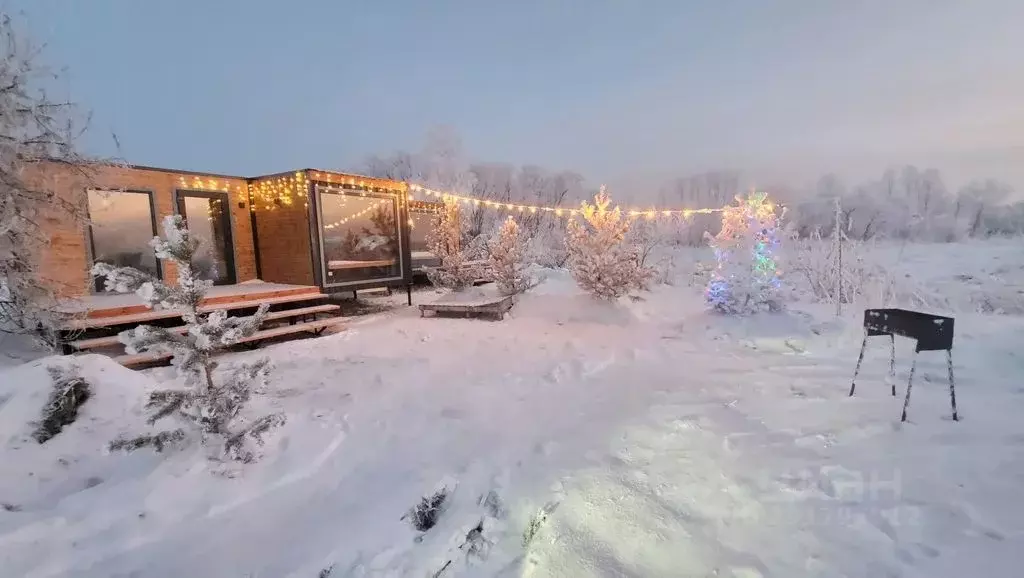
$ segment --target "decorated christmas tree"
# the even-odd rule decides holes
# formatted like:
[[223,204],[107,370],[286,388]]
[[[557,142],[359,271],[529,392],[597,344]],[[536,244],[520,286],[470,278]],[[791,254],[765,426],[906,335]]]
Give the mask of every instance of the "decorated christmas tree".
[[732,314],[741,314],[780,309],[778,290],[780,286],[780,272],[777,267],[777,252],[780,242],[778,234],[779,226],[779,216],[764,192],[753,192],[746,199],[736,196],[737,204],[726,207],[723,211],[721,231],[714,236],[707,235],[710,246],[714,249],[717,263],[706,293],[709,304],[717,311]]

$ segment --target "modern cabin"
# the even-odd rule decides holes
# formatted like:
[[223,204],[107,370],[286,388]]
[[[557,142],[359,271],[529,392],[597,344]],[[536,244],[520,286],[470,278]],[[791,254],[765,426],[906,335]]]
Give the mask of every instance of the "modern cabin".
[[434,261],[426,249],[425,234],[436,204],[410,201],[407,183],[314,169],[305,169],[257,177],[243,177],[138,166],[99,166],[87,178],[65,166],[47,164],[37,167],[49,190],[83,209],[88,219],[81,221],[54,213],[44,220],[51,241],[41,257],[41,270],[61,296],[75,298],[97,296],[103,293],[103,282],[91,278],[89,270],[95,261],[135,267],[174,283],[173,264],[158,261],[149,245],[165,215],[181,214],[186,220],[191,233],[203,241],[198,265],[202,276],[218,286],[230,286],[258,280],[277,285],[317,287],[325,293],[410,285],[414,269]]

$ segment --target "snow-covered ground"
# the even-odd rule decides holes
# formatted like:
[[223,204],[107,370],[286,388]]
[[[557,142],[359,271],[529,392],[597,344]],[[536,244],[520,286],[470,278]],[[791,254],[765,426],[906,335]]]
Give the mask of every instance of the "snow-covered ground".
[[[1016,575],[1024,558],[1024,316],[981,314],[973,293],[1015,296],[1024,274],[1024,246],[1017,240],[957,245],[883,246],[888,268],[939,297],[931,312],[956,314],[955,371],[961,422],[950,421],[944,353],[921,353],[907,424],[898,421],[913,348],[907,340],[897,340],[897,399],[888,395],[888,340],[870,343],[855,398],[846,396],[862,335],[857,306],[836,321],[829,306],[793,303],[786,313],[733,320],[705,313],[699,288],[688,286],[684,254],[676,286],[659,286],[642,301],[602,306],[579,294],[566,274],[558,272],[521,299],[503,322],[421,317],[415,309],[401,308],[353,320],[342,333],[228,356],[236,360],[269,354],[277,364],[265,403],[288,413],[289,422],[272,436],[260,463],[242,467],[212,466],[198,449],[167,453],[108,454],[103,446],[119,434],[148,431],[142,412],[145,392],[171,376],[170,369],[131,372],[98,355],[75,358],[97,392],[73,425],[42,447],[26,437],[48,391],[47,363],[70,363],[50,357],[0,372],[0,560],[0,576],[314,577],[333,565],[331,576],[435,576],[528,576],[805,577],[864,576],[947,577]],[[421,537],[403,518],[407,510],[440,484],[455,489],[437,525]],[[490,550],[472,557],[458,548],[480,520]],[[505,514],[493,517],[478,502],[492,489],[502,499]],[[542,507],[551,513],[524,547],[523,531]]]

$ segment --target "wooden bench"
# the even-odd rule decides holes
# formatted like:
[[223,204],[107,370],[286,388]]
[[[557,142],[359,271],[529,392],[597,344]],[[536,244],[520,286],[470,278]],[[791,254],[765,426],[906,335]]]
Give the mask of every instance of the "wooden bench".
[[464,317],[481,316],[492,316],[501,321],[505,313],[509,311],[514,304],[513,296],[504,296],[505,297],[484,298],[474,301],[460,302],[447,302],[443,301],[419,305],[420,312],[422,318],[428,311],[434,315],[441,313],[460,314]]
[[[151,321],[166,319],[180,318],[182,313],[172,310],[153,310],[148,312],[116,316],[80,319],[71,322],[66,329],[71,330],[80,330],[136,324],[141,324]],[[207,313],[220,310],[230,310],[256,308],[262,304],[272,305],[326,299],[328,295],[321,293],[307,293],[266,299],[259,299],[212,304],[200,307],[199,313]]]
[[[256,343],[270,339],[287,335],[309,332],[318,335],[327,329],[343,322],[346,319],[339,317],[330,318],[311,321],[261,330],[246,338],[239,340],[236,344]],[[168,360],[173,356],[169,354],[140,353],[142,354],[127,354],[113,358],[115,361],[124,366],[129,367],[151,364]]]
[[[294,309],[270,312],[264,317],[264,322],[284,319],[288,319],[293,323],[296,318],[303,318],[307,316],[315,316],[321,313],[337,312],[342,308],[338,305],[325,304]],[[108,336],[74,341],[67,343],[72,348],[79,351],[121,345],[119,335]],[[187,332],[187,326],[180,326],[167,329],[168,331],[180,334]]]

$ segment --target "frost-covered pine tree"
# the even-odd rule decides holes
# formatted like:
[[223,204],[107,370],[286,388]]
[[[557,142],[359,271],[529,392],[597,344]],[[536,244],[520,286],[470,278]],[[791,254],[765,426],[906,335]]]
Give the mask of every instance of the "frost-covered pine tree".
[[582,202],[579,212],[582,219],[571,219],[567,225],[566,244],[569,255],[568,263],[573,276],[579,286],[596,297],[611,300],[619,298],[634,290],[645,290],[652,272],[641,264],[639,248],[626,239],[626,234],[629,230],[629,221],[623,217],[619,208],[610,209],[611,199],[602,186],[593,203]]
[[429,249],[440,261],[440,266],[425,268],[429,280],[434,286],[455,290],[461,290],[471,285],[479,275],[475,268],[467,265],[469,260],[462,246],[462,230],[457,199],[445,196],[443,200],[443,206],[433,221],[431,231],[427,232],[426,239]]
[[773,311],[781,308],[778,293],[780,282],[776,252],[780,244],[779,234],[779,218],[772,203],[768,202],[766,193],[756,191],[746,198],[736,197],[737,205],[730,205],[723,210],[722,227],[716,236],[706,235],[715,253],[717,266],[708,285],[706,295],[708,302],[715,311],[731,314],[747,314],[766,310]]
[[[273,414],[246,421],[240,416],[255,389],[264,385],[271,367],[268,359],[235,365],[227,375],[216,372],[215,352],[256,333],[269,307],[262,304],[252,317],[228,317],[225,309],[204,313],[200,308],[204,296],[213,283],[200,279],[192,264],[200,242],[189,233],[181,215],[167,216],[163,222],[164,238],[155,237],[151,243],[159,259],[172,261],[177,267],[177,286],[170,286],[136,269],[97,263],[92,270],[93,276],[104,277],[107,291],[137,294],[150,306],[179,311],[188,329],[183,333],[153,326],[140,326],[119,335],[128,353],[170,353],[173,357],[172,362],[186,383],[183,389],[163,390],[152,392],[146,408],[152,411],[148,421],[152,423],[169,416],[176,416],[195,426],[204,444],[220,442],[225,456],[246,463],[257,457],[251,443],[262,444],[262,436],[267,430],[285,423],[284,414]],[[148,445],[160,449],[167,442],[183,438],[186,432],[180,430],[126,440],[117,440],[110,445],[115,449],[134,449]]]
[[508,216],[497,233],[491,240],[488,246],[489,255],[488,260],[492,276],[500,293],[504,295],[512,295],[524,292],[533,285],[533,280],[526,267],[525,252],[525,240],[521,234],[518,224],[512,216]]

